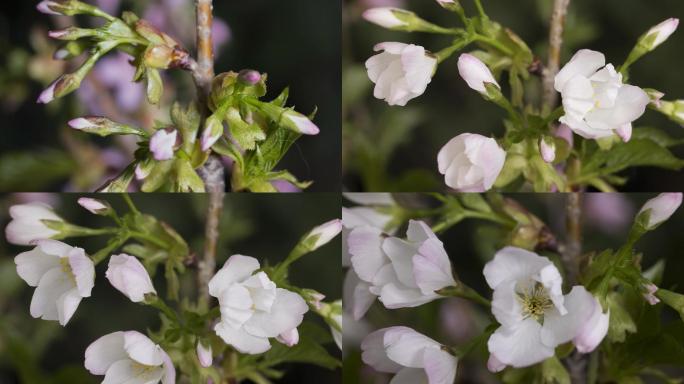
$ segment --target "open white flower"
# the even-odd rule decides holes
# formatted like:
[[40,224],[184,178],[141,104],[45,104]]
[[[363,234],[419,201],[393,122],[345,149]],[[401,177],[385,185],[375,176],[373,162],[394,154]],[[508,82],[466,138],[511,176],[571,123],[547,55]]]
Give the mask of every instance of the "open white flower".
[[304,313],[308,312],[308,307],[304,299],[296,293],[277,287],[264,272],[253,273],[261,267],[258,260],[252,257],[240,255],[232,255],[209,283],[209,294],[218,298],[221,312],[221,320],[213,329],[224,341],[243,353],[254,354],[262,353],[270,349],[269,338],[286,337],[302,322]]
[[488,364],[489,370],[500,371],[506,366],[525,367],[538,363],[554,355],[555,348],[561,344],[572,341],[580,352],[587,353],[596,348],[607,334],[609,314],[604,314],[599,302],[583,286],[574,286],[566,296],[562,292],[562,277],[553,263],[548,259],[526,250],[514,247],[507,247],[497,252],[493,260],[487,263],[484,269],[484,275],[489,286],[494,290],[492,302],[492,313],[501,325],[491,336],[488,342],[488,348],[491,355]]
[[39,203],[23,204],[10,206],[9,213],[12,219],[5,229],[7,241],[17,245],[29,245],[33,244],[38,240],[48,239],[58,234],[58,231],[50,228],[41,221],[46,220],[63,221],[63,219],[56,214],[49,205]]
[[[389,309],[418,306],[442,297],[434,291],[455,285],[451,270],[450,262],[441,242],[424,222],[410,220],[406,240],[395,237],[385,237],[380,230],[370,227],[360,227],[352,230],[348,239],[348,243],[352,266],[359,279],[367,284],[369,293],[377,297]],[[359,313],[363,314],[362,308],[354,308],[355,316]]]
[[145,294],[152,293],[157,294],[150,277],[145,268],[136,257],[125,254],[111,255],[106,273],[106,277],[114,287],[125,295],[133,302],[142,302],[145,298]]
[[82,298],[90,297],[94,282],[95,274],[93,261],[85,254],[83,249],[70,246],[64,243],[54,240],[39,240],[33,250],[21,253],[14,258],[18,275],[29,285],[36,288],[34,292],[30,306],[30,313],[35,318],[41,318],[45,320],[58,320],[61,325],[66,325],[75,312]]
[[494,139],[477,134],[463,133],[453,138],[439,151],[437,159],[439,172],[445,176],[445,183],[450,187],[463,192],[483,192],[491,188],[502,169],[506,158],[506,153],[497,143]]
[[560,122],[567,124],[574,132],[583,137],[593,139],[611,136],[619,129],[621,137],[629,137],[631,132],[631,123],[642,115],[650,100],[645,91],[638,87],[622,83],[622,75],[616,71],[612,64],[606,64],[604,55],[600,52],[584,49],[577,52],[572,58],[559,72],[556,76],[554,85],[556,90],[561,93],[565,115],[560,118]]
[[384,51],[368,59],[365,64],[370,80],[376,84],[374,91],[374,97],[385,100],[390,105],[405,106],[408,101],[423,94],[432,77],[437,65],[437,59],[429,53],[421,46],[396,42],[386,42],[375,45],[374,51]]
[[118,331],[103,336],[90,344],[85,353],[85,367],[92,375],[105,375],[103,384],[126,383],[138,383],[153,384],[161,382],[165,384],[171,384],[175,383],[176,372],[171,359],[165,351],[146,336],[136,331]]
[[390,327],[375,331],[367,336],[361,344],[363,361],[378,371],[396,374],[392,380],[391,384],[413,384],[417,383],[440,384],[450,384],[454,383],[458,363],[458,359],[444,350],[441,344],[407,327]]
[[661,223],[665,221],[678,209],[682,202],[682,193],[662,193],[657,196],[647,201],[637,214],[640,214],[646,211],[650,211],[649,218],[647,225],[647,229],[652,229]]

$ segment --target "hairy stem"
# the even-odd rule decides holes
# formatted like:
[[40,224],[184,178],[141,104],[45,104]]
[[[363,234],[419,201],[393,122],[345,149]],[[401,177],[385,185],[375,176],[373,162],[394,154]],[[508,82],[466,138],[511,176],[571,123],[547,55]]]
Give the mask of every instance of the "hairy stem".
[[[580,258],[582,250],[582,234],[581,230],[582,210],[582,194],[578,192],[566,193],[566,239],[561,256],[566,273],[566,279],[569,286],[577,285],[580,263]],[[575,384],[586,383],[587,364],[587,360],[585,356],[575,351],[566,360],[572,383]]]
[[559,70],[560,54],[562,43],[562,37],[567,9],[571,0],[554,0],[553,10],[550,21],[549,43],[548,60],[547,65],[543,73],[543,107],[549,110],[553,108],[557,101],[557,94],[554,88],[554,79]]
[[204,167],[200,170],[200,174],[206,182],[209,201],[205,227],[205,242],[203,258],[199,261],[198,284],[198,293],[199,291],[198,304],[201,309],[206,309],[210,300],[208,289],[208,284],[214,273],[216,262],[215,262],[220,220],[223,209],[224,190],[225,190],[223,175],[223,166],[216,157],[210,157],[207,161]]

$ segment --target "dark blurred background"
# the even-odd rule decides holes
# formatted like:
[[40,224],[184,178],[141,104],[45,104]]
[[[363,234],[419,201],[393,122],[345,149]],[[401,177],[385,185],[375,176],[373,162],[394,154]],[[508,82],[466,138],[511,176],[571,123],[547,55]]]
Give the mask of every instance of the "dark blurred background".
[[[89,344],[104,334],[120,330],[157,330],[159,323],[157,312],[145,306],[133,304],[105,280],[106,261],[97,266],[95,284],[91,297],[83,300],[67,326],[62,328],[57,322],[32,319],[29,309],[33,289],[17,276],[13,256],[30,248],[6,244],[3,231],[0,241],[0,384],[46,384],[20,381],[18,370],[33,371],[51,379],[50,384],[96,383],[102,381],[102,377],[89,375],[83,366],[84,352]],[[274,264],[284,259],[301,237],[314,226],[340,216],[340,197],[335,194],[289,195],[272,195],[268,196],[236,194],[226,196],[220,231],[217,256],[217,269],[233,254],[238,253],[258,258],[262,264]],[[168,223],[189,243],[191,251],[201,254],[203,247],[204,220],[207,201],[204,195],[135,194],[131,197],[140,210]],[[290,281],[297,286],[315,289],[326,295],[326,300],[341,299],[340,239],[338,238],[297,262],[290,270]],[[79,195],[63,194],[15,194],[0,197],[0,223],[3,229],[9,220],[7,212],[10,205],[22,202],[39,201],[51,204],[62,217],[73,223],[96,228],[110,224],[107,219],[93,215],[76,204]],[[281,365],[285,375],[278,383],[340,383],[340,370],[332,371],[305,364]],[[106,239],[94,238],[65,240],[68,244],[83,247],[89,255],[104,247]],[[190,269],[181,279],[181,297],[196,298],[194,271]],[[120,213],[126,212],[126,206],[119,195],[104,196]],[[163,273],[159,272],[153,280],[159,294],[165,293]],[[327,331],[327,327],[317,315],[308,313],[304,320],[316,322]],[[339,357],[339,349],[333,344],[328,344],[330,353]]]
[[[66,121],[84,114],[103,114],[125,122],[151,126],[155,119],[169,121],[167,108],[176,96],[180,100],[189,101],[195,94],[190,75],[178,71],[166,71],[163,109],[148,105],[143,96],[142,85],[131,83],[132,67],[125,65],[125,57],[112,54],[90,74],[80,90],[67,98],[45,106],[34,103],[40,91],[65,70],[65,63],[50,59],[58,44],[46,37],[47,30],[66,27],[68,18],[43,15],[34,9],[38,1],[27,1],[3,1],[0,5],[0,100],[0,191],[56,191],[63,190],[92,191],[107,178],[119,172],[132,158],[134,143],[124,139],[96,139],[67,129]],[[314,180],[309,191],[336,191],[340,189],[340,87],[340,0],[251,0],[247,1],[215,1],[215,7],[216,73],[252,68],[268,74],[268,99],[275,98],[285,87],[290,86],[289,105],[306,114],[319,107],[315,122],[322,132],[316,137],[301,137],[276,169],[288,169],[301,180]],[[183,43],[190,51],[194,51],[194,2],[189,0],[98,0],[92,2],[115,15],[120,15],[121,10],[132,10]],[[93,19],[79,17],[79,26],[93,24]]]
[[[449,44],[449,37],[428,34],[387,31],[362,19],[360,14],[367,8],[379,6],[396,6],[411,10],[427,20],[442,26],[462,26],[456,15],[444,10],[433,0],[346,0],[343,9],[343,180],[346,191],[428,191],[447,188],[437,170],[436,159],[439,149],[451,138],[464,132],[501,136],[504,131],[502,120],[504,112],[468,87],[457,72],[457,53],[442,63],[424,94],[408,103],[406,107],[390,107],[383,101],[372,97],[372,84],[366,75],[363,63],[373,54],[372,45],[384,41],[397,41],[422,45],[435,53]],[[622,63],[640,35],[651,27],[670,17],[684,18],[684,2],[677,0],[571,0],[567,18],[561,63],[565,63],[577,49],[587,48],[604,52],[607,62],[618,65]],[[548,22],[553,0],[482,0],[483,5],[490,18],[513,30],[528,44],[534,53],[545,61],[548,37]],[[684,32],[680,29],[669,40],[631,67],[630,82],[644,88],[655,88],[665,93],[668,100],[684,98],[684,83],[679,64],[684,58]],[[684,189],[684,171],[677,172],[652,168],[636,168],[623,173],[630,181],[619,190],[630,191],[678,191]],[[655,126],[678,138],[684,137],[682,128],[656,112],[648,110],[634,126]],[[459,1],[470,15],[475,14],[473,2],[469,0]],[[539,91],[538,83],[534,82],[525,94],[534,98]],[[684,157],[684,149],[680,147],[673,151],[679,158]],[[364,152],[364,145],[373,150]]]
[[[363,319],[357,322],[345,316],[344,363],[344,384],[387,384],[389,376],[376,373],[373,369],[362,364],[359,347],[361,341],[367,333],[383,327],[405,325],[423,333],[437,341],[450,346],[461,346],[482,332],[490,321],[482,307],[462,299],[452,298],[438,300],[419,307],[394,310],[385,309],[377,300]],[[587,193],[583,195],[582,253],[599,252],[608,249],[616,250],[625,243],[634,217],[646,200],[652,198],[655,194],[633,193],[625,194]],[[491,290],[487,285],[482,274],[483,267],[501,246],[500,242],[505,241],[498,231],[500,227],[481,220],[465,220],[438,235],[450,258],[455,276],[487,298],[491,298]],[[684,243],[680,229],[684,227],[684,209],[680,208],[672,217],[655,230],[645,234],[636,246],[637,251],[643,253],[642,266],[645,271],[662,259],[665,263],[662,287],[682,293],[684,260],[681,256]],[[559,241],[564,241],[566,194],[539,193],[535,194],[511,194],[505,195],[520,204],[547,224]],[[497,377],[486,370],[487,353],[483,347],[476,350],[459,363],[456,383],[481,384],[500,383]],[[425,204],[430,200],[424,195],[399,193],[394,195],[402,200],[404,204]],[[663,313],[663,322],[681,321],[679,315],[670,308],[664,308]],[[682,370],[674,371],[665,369],[675,377],[681,376]],[[661,383],[659,379],[645,378],[645,383]],[[397,231],[397,236],[404,236],[405,226]],[[351,206],[350,202],[343,202],[344,206]]]

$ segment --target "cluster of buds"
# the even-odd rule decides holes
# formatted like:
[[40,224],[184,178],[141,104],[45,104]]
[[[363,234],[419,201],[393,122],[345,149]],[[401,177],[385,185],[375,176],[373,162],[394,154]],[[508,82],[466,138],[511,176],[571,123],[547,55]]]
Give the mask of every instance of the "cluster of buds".
[[83,14],[104,18],[107,22],[101,27],[92,29],[72,27],[48,32],[49,36],[55,39],[65,41],[65,44],[56,51],[54,57],[58,59],[69,59],[90,50],[90,56],[75,72],[62,75],[40,94],[38,103],[48,103],[57,98],[62,97],[76,90],[98,60],[108,52],[118,47],[135,56],[134,62],[138,64],[134,81],[139,81],[144,78],[147,82],[147,98],[153,105],[159,102],[163,89],[159,70],[173,68],[192,69],[195,64],[188,53],[176,40],[129,12],[125,12],[121,19],[113,17],[93,6],[74,0],[44,0],[36,7],[43,13],[69,16]]

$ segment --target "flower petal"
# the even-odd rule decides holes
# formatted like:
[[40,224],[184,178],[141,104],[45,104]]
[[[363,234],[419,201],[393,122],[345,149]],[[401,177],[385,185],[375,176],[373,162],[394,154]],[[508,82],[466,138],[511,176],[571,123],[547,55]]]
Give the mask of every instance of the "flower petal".
[[253,354],[257,354],[265,352],[269,350],[271,346],[267,337],[257,337],[249,334],[243,329],[235,329],[220,321],[214,328],[216,334],[224,340],[228,344],[232,346],[241,353]]
[[576,76],[581,76],[588,77],[605,65],[605,56],[599,52],[586,49],[583,49],[578,51],[564,67],[559,71],[554,80],[554,87],[559,93],[563,90],[567,82]]
[[274,302],[269,312],[261,311],[256,311],[252,317],[242,327],[252,335],[258,337],[275,337],[284,332],[293,329],[300,325],[303,319],[303,315],[308,311],[308,306],[302,297],[298,294],[284,289],[278,288]]
[[160,346],[156,344],[146,336],[139,332],[135,331],[128,331],[124,333],[124,348],[129,357],[133,360],[141,364],[151,366],[162,366],[164,353]]
[[109,367],[115,362],[121,360],[129,358],[124,349],[124,332],[113,332],[99,338],[89,345],[85,352],[85,367],[91,374],[98,375],[104,375]]
[[209,292],[212,296],[217,297],[221,294],[222,291],[234,283],[245,279],[250,276],[255,271],[259,269],[260,265],[257,259],[252,257],[237,254],[231,256],[209,282]]
[[445,351],[440,348],[426,348],[424,354],[424,368],[427,375],[429,384],[454,384],[458,363],[458,359],[454,356]]
[[519,368],[529,366],[540,362],[554,355],[554,348],[551,348],[541,342],[540,332],[542,327],[537,321],[531,318],[527,318],[517,326],[512,328],[500,327],[491,336],[488,341],[488,348],[490,353],[496,357],[501,363]]
[[373,367],[377,371],[382,372],[395,373],[401,370],[402,366],[389,359],[385,350],[384,337],[386,332],[393,328],[385,328],[373,332],[367,335],[364,339],[361,345],[362,355],[363,362]]
[[483,273],[488,284],[494,290],[501,284],[508,281],[514,281],[531,276],[537,273],[544,267],[551,263],[548,258],[540,256],[534,253],[521,248],[513,247],[509,246],[502,249],[497,252],[492,260],[485,265]]

